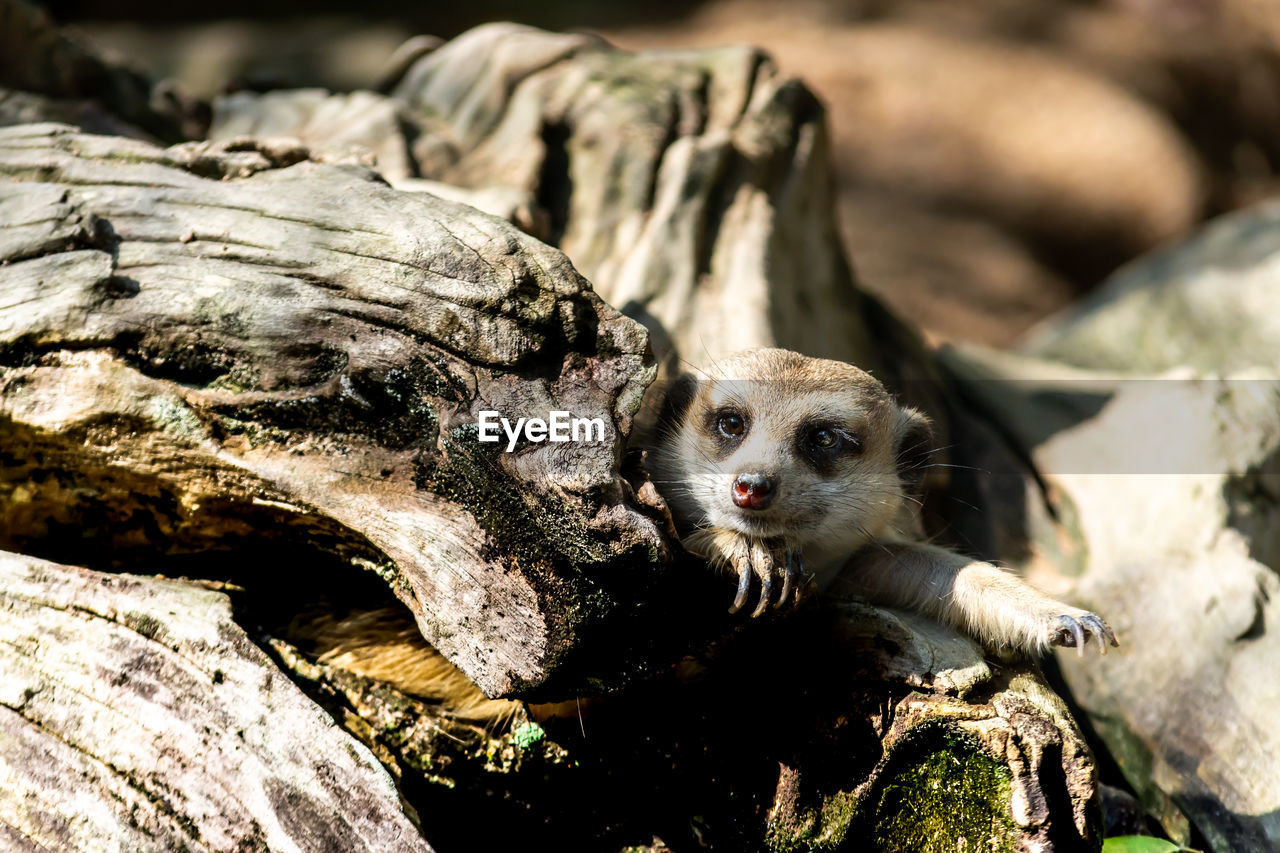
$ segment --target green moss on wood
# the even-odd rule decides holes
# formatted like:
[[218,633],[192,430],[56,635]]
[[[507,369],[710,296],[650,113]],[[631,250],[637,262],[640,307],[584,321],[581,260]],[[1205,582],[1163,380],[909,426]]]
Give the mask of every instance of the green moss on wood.
[[416,359],[409,364],[383,372],[360,370],[343,374],[337,392],[271,400],[244,404],[232,403],[214,408],[215,414],[228,434],[244,434],[255,447],[261,443],[289,444],[300,433],[330,441],[347,440],[370,441],[388,449],[433,448],[438,430],[437,416],[433,404],[438,398],[450,402],[457,400],[460,392],[437,367],[423,359]]
[[812,781],[803,782],[785,795],[791,800],[777,809],[768,830],[767,845],[772,851],[825,851],[842,850],[875,853],[932,853],[936,851],[1015,851],[1021,831],[1011,817],[1012,784],[1007,766],[988,755],[978,742],[948,725],[924,724],[896,743],[869,787],[858,787],[861,779],[852,780],[848,788],[813,792]]
[[[542,500],[503,474],[498,459],[499,445],[479,443],[475,424],[466,424],[452,430],[442,443],[446,450],[422,486],[457,503],[474,516],[490,538],[490,558],[505,560],[520,566],[529,581],[547,586],[539,592],[576,603],[577,611],[570,620],[600,618],[617,604],[598,585],[591,582],[584,569],[617,560],[609,546],[593,535],[583,520],[576,518],[549,500]],[[562,586],[569,582],[577,588],[571,590]]]
[[913,743],[898,744],[894,763],[868,801],[869,848],[880,853],[953,853],[958,850],[1015,851],[1020,830],[1013,820],[1010,804],[1012,789],[1008,768],[985,753],[977,743],[952,731],[938,728],[911,739]]

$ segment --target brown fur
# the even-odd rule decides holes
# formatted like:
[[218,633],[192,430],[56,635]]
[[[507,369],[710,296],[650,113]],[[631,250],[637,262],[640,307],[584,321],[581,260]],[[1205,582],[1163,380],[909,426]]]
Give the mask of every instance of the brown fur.
[[532,721],[543,722],[554,717],[582,717],[590,703],[576,700],[564,702],[525,705],[518,701],[487,698],[465,674],[451,663],[422,636],[410,613],[401,606],[356,611],[340,618],[329,612],[307,614],[296,620],[289,633],[290,640],[304,647],[319,663],[385,683],[401,692],[437,705],[440,711],[459,720],[497,729],[504,728],[515,720],[523,707]]
[[487,724],[504,724],[520,711],[520,702],[489,699],[461,672],[423,638],[409,613],[402,608],[389,607],[357,612],[340,618],[327,615],[309,617],[290,633],[293,641],[307,643],[319,663],[384,682],[406,694],[438,704],[443,711],[461,720]]

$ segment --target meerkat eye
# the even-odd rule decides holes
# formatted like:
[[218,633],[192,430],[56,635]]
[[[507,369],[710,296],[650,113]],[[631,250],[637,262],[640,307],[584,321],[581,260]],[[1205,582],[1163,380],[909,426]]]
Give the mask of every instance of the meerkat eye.
[[810,431],[809,440],[814,446],[822,448],[830,448],[836,445],[839,441],[839,437],[834,430],[823,427],[819,427]]
[[745,421],[739,414],[728,412],[720,415],[717,419],[716,424],[717,428],[721,434],[727,437],[739,437],[745,432]]
[[728,435],[728,437],[735,438],[745,432],[746,428],[746,424],[741,415],[736,415],[731,412],[727,412],[716,419],[716,427],[724,435]]
[[804,435],[805,443],[811,448],[829,453],[836,452],[846,453],[852,455],[856,455],[861,452],[862,448],[861,442],[856,436],[841,428],[830,425],[817,425],[808,429]]

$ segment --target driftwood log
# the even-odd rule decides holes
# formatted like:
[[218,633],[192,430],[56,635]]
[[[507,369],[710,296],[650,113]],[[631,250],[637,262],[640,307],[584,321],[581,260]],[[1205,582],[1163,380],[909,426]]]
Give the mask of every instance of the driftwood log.
[[6,794],[0,798],[0,840],[8,850],[77,850],[118,849],[429,851],[381,765],[273,665],[235,622],[227,595],[194,584],[66,567],[29,557],[0,553],[0,646],[0,777]]
[[[0,131],[0,170],[15,179],[1,190],[6,222],[5,409],[28,466],[40,459],[80,472],[78,483],[51,483],[12,508],[32,523],[6,518],[6,546],[22,548],[67,518],[66,492],[82,489],[75,512],[93,513],[114,561],[128,562],[130,546],[151,550],[160,544],[129,524],[166,515],[165,550],[198,553],[230,548],[236,530],[287,530],[300,524],[335,539],[325,549],[378,570],[417,614],[425,635],[490,694],[528,693],[564,666],[588,624],[623,606],[593,579],[643,575],[662,547],[655,524],[625,502],[626,487],[616,470],[646,379],[643,329],[606,308],[561,254],[472,209],[423,194],[401,195],[366,170],[311,163],[303,152],[240,150],[219,154],[199,146],[172,150],[30,124]],[[513,455],[476,439],[476,412],[490,408],[513,418],[566,410],[607,424],[604,442],[547,444]],[[67,452],[97,456],[96,474],[79,462],[53,460]],[[61,450],[45,439],[71,430],[88,431]],[[509,541],[484,548],[485,532]]]
[[[10,837],[60,850],[76,844],[45,829],[93,802],[100,821],[80,828],[127,847],[130,809],[113,791],[146,802],[157,843],[223,848],[253,836],[231,822],[302,828],[265,838],[272,850],[305,838],[397,838],[412,811],[437,849],[462,849],[477,831],[493,842],[543,835],[603,848],[832,849],[1080,849],[1098,842],[1096,776],[1089,750],[1063,704],[1026,663],[987,661],[971,642],[922,620],[836,599],[786,620],[743,628],[722,614],[727,590],[673,540],[657,495],[627,447],[647,385],[680,360],[769,342],[859,361],[926,406],[973,453],[1001,456],[1001,444],[943,387],[912,337],[857,291],[833,235],[820,106],[752,50],[629,56],[591,39],[495,26],[468,35],[411,65],[390,94],[326,105],[312,93],[223,102],[209,141],[168,147],[53,124],[20,124],[0,131],[0,548],[97,571],[6,557],[4,648],[43,651],[3,670],[0,774],[25,785],[0,789],[0,813]],[[387,768],[380,778],[353,740],[334,775],[370,773],[360,788],[382,809],[393,777],[409,807],[376,828],[322,809],[333,789],[275,758],[276,738],[322,740],[283,728],[271,705],[302,700],[205,688],[190,692],[191,716],[135,706],[126,658],[173,694],[167,670],[90,631],[182,658],[186,640],[227,623],[223,594],[139,577],[163,573],[226,583],[235,620],[270,656],[235,652],[272,685],[286,672]],[[488,694],[553,701],[598,696],[583,719],[520,724],[503,736],[467,728],[414,698],[326,667],[290,646],[282,626],[308,607],[394,604],[408,608],[424,637]],[[121,723],[96,724],[99,709],[147,724],[148,748],[167,755],[198,727],[238,719],[264,758],[247,784],[299,783],[295,795],[239,810],[207,808],[209,783],[239,791],[240,771],[203,778],[178,761],[137,782],[135,766],[111,760]],[[521,417],[561,409],[606,422],[605,441],[499,449],[476,440],[480,409]],[[349,124],[342,140],[326,139],[316,111],[346,106],[404,137],[402,174],[379,175]],[[78,753],[106,760],[92,780],[41,789],[17,737],[49,750],[66,719]],[[967,515],[941,510],[980,553],[1001,537],[982,523],[982,483],[962,476],[937,491],[978,500]],[[658,363],[646,351],[646,329],[601,300],[562,252],[467,204],[441,199],[424,180],[461,185],[450,194],[501,212],[565,250],[617,307],[649,326]],[[293,102],[299,122],[293,141],[252,137],[258,123]],[[82,648],[77,673],[120,689],[64,690],[62,642]],[[216,755],[237,746],[221,732],[201,747]],[[72,620],[98,607],[110,625]],[[147,609],[159,589],[173,612]],[[234,649],[200,648],[212,661]]]

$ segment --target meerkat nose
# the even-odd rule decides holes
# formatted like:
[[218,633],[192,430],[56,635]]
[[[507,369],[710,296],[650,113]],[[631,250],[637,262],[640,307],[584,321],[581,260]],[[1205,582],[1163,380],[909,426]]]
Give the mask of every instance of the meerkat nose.
[[740,474],[735,480],[732,487],[732,495],[734,503],[739,507],[762,510],[768,507],[776,494],[775,483],[773,479],[765,474]]

